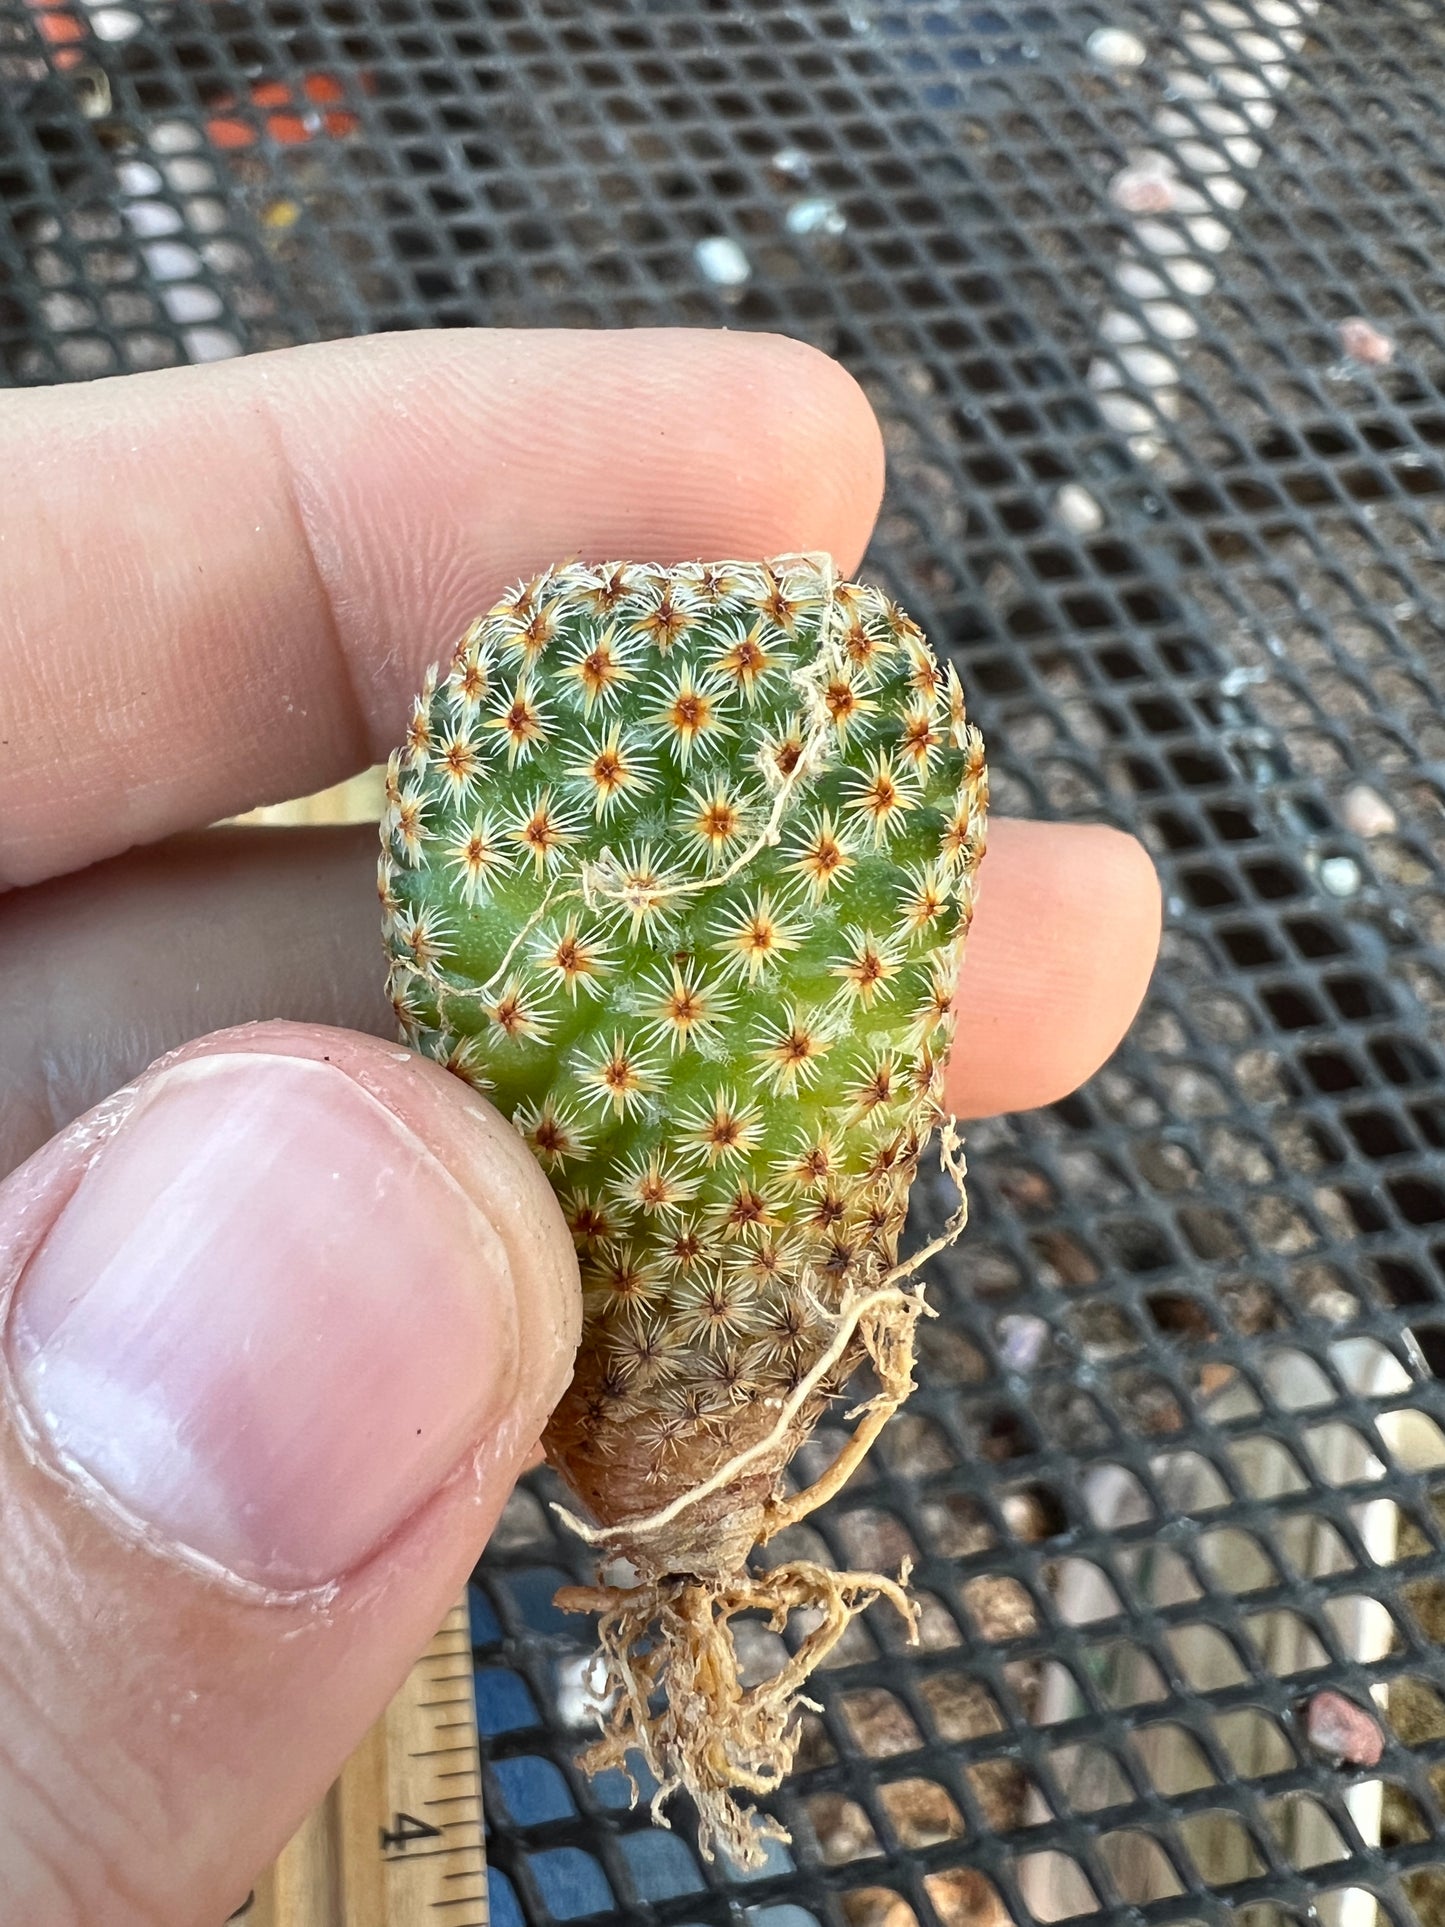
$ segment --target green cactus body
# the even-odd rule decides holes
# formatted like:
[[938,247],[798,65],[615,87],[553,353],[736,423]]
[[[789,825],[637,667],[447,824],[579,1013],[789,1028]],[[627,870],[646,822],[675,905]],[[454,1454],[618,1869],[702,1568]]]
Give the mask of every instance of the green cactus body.
[[[983,844],[987,771],[954,671],[940,669],[917,626],[875,588],[838,580],[826,556],[758,563],[563,565],[514,590],[468,630],[444,675],[427,678],[404,749],[390,763],[379,879],[394,1002],[404,1039],[467,1079],[514,1121],[551,1177],[576,1239],[586,1303],[577,1377],[547,1433],[549,1456],[646,1577],[685,1574],[720,1584],[741,1569],[786,1460],[862,1354],[851,1343],[781,1427],[778,1419],[828,1348],[844,1298],[891,1271],[918,1154],[937,1120],[959,958]],[[740,1477],[678,1513],[670,1531],[628,1540],[627,1524],[667,1509],[752,1446],[762,1445]]]

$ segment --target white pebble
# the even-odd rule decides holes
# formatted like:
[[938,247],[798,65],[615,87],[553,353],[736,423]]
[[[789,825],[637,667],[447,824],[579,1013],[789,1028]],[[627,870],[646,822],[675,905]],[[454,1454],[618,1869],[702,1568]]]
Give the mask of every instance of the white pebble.
[[123,192],[128,195],[141,196],[153,195],[162,188],[162,180],[159,171],[148,163],[133,159],[126,159],[118,162],[116,168],[116,178]]
[[168,184],[178,192],[189,193],[199,192],[214,185],[216,181],[215,171],[208,161],[194,156],[181,156],[166,163],[165,174]]
[[1060,488],[1055,498],[1055,511],[1060,521],[1069,529],[1080,534],[1091,534],[1098,531],[1104,524],[1104,512],[1094,495],[1078,483],[1068,483]]
[[1347,827],[1356,835],[1366,840],[1395,833],[1398,826],[1397,814],[1387,801],[1368,785],[1356,784],[1347,791],[1342,800],[1342,814]]
[[1281,52],[1280,42],[1270,37],[1250,32],[1241,32],[1236,35],[1234,43],[1239,53],[1254,63],[1267,63],[1278,58]]
[[[1219,94],[1241,103],[1243,112],[1248,119],[1252,112],[1249,102],[1267,102],[1272,94],[1277,92],[1287,78],[1287,70],[1276,63],[1257,70],[1238,67],[1220,67],[1213,70],[1210,77],[1213,85]],[[1201,120],[1209,126],[1211,117],[1201,113]],[[1222,112],[1229,113],[1227,106]]]
[[1043,1319],[1035,1315],[1011,1314],[999,1320],[998,1329],[1001,1354],[1007,1367],[1020,1372],[1029,1372],[1042,1355],[1049,1336],[1049,1328]]
[[1120,68],[1131,68],[1143,65],[1148,56],[1145,44],[1138,36],[1124,29],[1100,27],[1091,34],[1086,44],[1086,50],[1093,59],[1106,66]]
[[1392,339],[1363,317],[1350,315],[1339,323],[1337,331],[1344,353],[1366,366],[1388,366],[1394,359],[1395,345]]
[[774,170],[785,178],[800,183],[805,182],[810,178],[812,170],[811,161],[804,151],[796,147],[786,147],[772,155],[771,165]]
[[192,323],[214,319],[221,313],[221,301],[215,291],[201,284],[182,282],[162,289],[163,304],[170,319],[178,323]]
[[1131,313],[1120,310],[1111,310],[1100,322],[1098,330],[1100,338],[1116,345],[1137,343],[1151,337],[1147,326]]
[[[1158,415],[1154,410],[1132,397],[1116,393],[1103,392],[1099,401],[1100,413],[1110,428],[1127,435],[1143,434],[1158,427]],[[1094,369],[1090,368],[1091,384],[1098,388],[1098,383],[1093,381]]]
[[94,323],[95,315],[90,303],[82,297],[61,290],[41,297],[40,313],[47,328],[58,331],[78,328]]
[[1231,229],[1224,223],[1211,217],[1198,217],[1187,222],[1187,231],[1194,244],[1210,252],[1222,252],[1229,246],[1231,239]]
[[1209,267],[1196,259],[1186,257],[1176,259],[1167,264],[1166,271],[1168,278],[1181,293],[1197,296],[1206,295],[1213,289],[1216,277]]
[[1193,215],[1204,215],[1212,212],[1215,204],[1202,190],[1180,180],[1176,185],[1174,193],[1174,209],[1178,212]]
[[1355,860],[1347,856],[1328,857],[1320,863],[1318,875],[1321,885],[1331,895],[1340,898],[1348,898],[1358,893],[1363,883],[1363,874]]
[[240,355],[242,351],[241,341],[228,330],[207,326],[184,329],[182,338],[188,359],[193,363],[208,363]]
[[1190,243],[1189,236],[1175,227],[1164,224],[1153,218],[1143,218],[1136,224],[1135,232],[1139,245],[1158,257],[1178,257],[1187,253]]
[[598,1655],[587,1653],[567,1656],[558,1662],[555,1680],[556,1706],[559,1719],[566,1728],[587,1728],[610,1702],[605,1675]]
[[179,231],[184,225],[183,216],[178,209],[166,202],[158,200],[138,200],[128,204],[125,209],[126,219],[134,234],[144,240]]
[[717,286],[733,288],[742,286],[751,278],[752,269],[746,255],[740,245],[730,237],[718,235],[700,240],[694,247],[694,258],[701,273]]
[[818,197],[799,201],[789,208],[785,220],[788,230],[795,235],[806,235],[820,232],[835,236],[843,233],[847,226],[846,218],[833,199]]
[[1198,332],[1199,322],[1191,311],[1173,303],[1157,302],[1150,305],[1149,313],[1150,324],[1156,335],[1169,340],[1188,340]]
[[1161,222],[1149,214],[1135,224],[1135,238],[1146,251],[1170,258],[1189,252],[1189,235]]
[[[1209,194],[1215,205],[1233,211],[1239,209],[1247,198],[1248,188],[1243,180],[1231,175],[1219,175],[1209,182]],[[1255,165],[1255,159],[1240,164],[1247,170]]]
[[192,150],[201,146],[203,137],[199,128],[184,120],[170,119],[154,123],[149,130],[148,143],[154,152],[166,154]]
[[131,37],[141,29],[142,21],[138,15],[126,9],[106,7],[92,12],[89,22],[98,39],[111,42],[121,42]]
[[1135,299],[1144,302],[1163,298],[1171,291],[1169,284],[1155,269],[1127,256],[1121,262],[1118,272],[1118,279],[1121,290]]
[[188,279],[200,273],[203,263],[195,250],[185,244],[168,241],[158,241],[146,245],[142,250],[149,272],[156,281],[170,281]]
[[1129,381],[1141,387],[1157,389],[1172,385],[1177,382],[1180,373],[1178,364],[1172,357],[1153,348],[1138,346],[1126,346],[1121,349],[1118,358],[1121,366]]

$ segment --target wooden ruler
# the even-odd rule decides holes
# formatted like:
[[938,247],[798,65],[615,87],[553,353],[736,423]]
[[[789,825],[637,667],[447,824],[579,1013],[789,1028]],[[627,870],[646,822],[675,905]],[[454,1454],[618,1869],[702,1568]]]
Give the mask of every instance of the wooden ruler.
[[339,1779],[231,1920],[249,1927],[489,1927],[469,1610],[465,1599],[453,1609],[386,1712],[351,1758]]

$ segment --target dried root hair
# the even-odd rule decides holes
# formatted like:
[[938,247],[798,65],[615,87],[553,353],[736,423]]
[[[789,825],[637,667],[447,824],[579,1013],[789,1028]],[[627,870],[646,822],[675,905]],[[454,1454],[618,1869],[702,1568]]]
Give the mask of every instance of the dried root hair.
[[[906,1561],[898,1582],[872,1573],[838,1573],[814,1562],[795,1562],[725,1585],[676,1578],[632,1588],[563,1588],[556,1602],[566,1610],[596,1612],[608,1707],[605,1733],[581,1759],[590,1775],[614,1767],[626,1772],[636,1802],[640,1793],[627,1759],[635,1748],[658,1784],[650,1805],[654,1822],[669,1824],[662,1809],[672,1793],[685,1788],[698,1808],[700,1850],[709,1861],[720,1846],[743,1868],[763,1865],[766,1841],[790,1839],[780,1822],[740,1806],[735,1793],[768,1794],[776,1790],[792,1766],[799,1738],[797,1715],[803,1707],[818,1710],[800,1689],[840,1640],[852,1619],[879,1597],[887,1599],[916,1635],[916,1608],[904,1591],[910,1571]],[[772,1631],[782,1633],[792,1612],[804,1609],[822,1616],[780,1672],[752,1688],[741,1685],[731,1621],[739,1612],[766,1611]]]

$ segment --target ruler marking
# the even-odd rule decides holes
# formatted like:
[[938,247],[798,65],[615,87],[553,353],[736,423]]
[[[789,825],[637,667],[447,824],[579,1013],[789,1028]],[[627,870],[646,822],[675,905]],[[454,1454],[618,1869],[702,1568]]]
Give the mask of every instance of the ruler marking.
[[[456,1605],[419,1658],[385,1714],[349,1762],[341,1777],[277,1862],[259,1881],[243,1927],[421,1927],[442,1907],[454,1913],[454,1927],[488,1927],[485,1849],[474,1692],[438,1696],[436,1690],[471,1678],[472,1643],[466,1599]],[[436,1817],[444,1805],[459,1809],[447,1819]],[[458,1909],[470,1909],[462,1922],[455,1918]]]
[[[451,1858],[457,1855],[481,1851],[470,1841],[445,1845],[390,1852],[385,1856],[385,1864],[391,1866],[407,1864],[433,1858]],[[481,1868],[469,1868],[467,1872],[479,1872]]]

